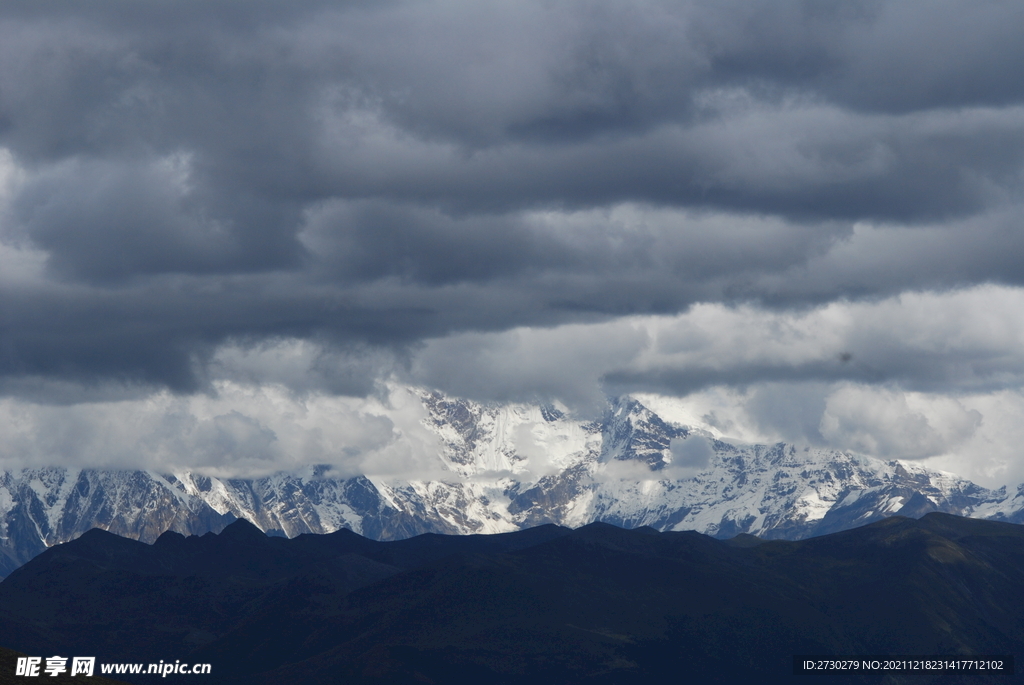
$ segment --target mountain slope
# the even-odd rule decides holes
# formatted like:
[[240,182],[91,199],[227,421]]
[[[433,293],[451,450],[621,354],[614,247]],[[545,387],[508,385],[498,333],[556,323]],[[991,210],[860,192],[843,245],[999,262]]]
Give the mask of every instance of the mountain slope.
[[[43,553],[0,583],[0,642],[29,653],[94,653],[101,658],[156,658],[160,654],[214,665],[210,683],[449,683],[642,683],[684,677],[700,682],[791,682],[793,654],[1013,654],[1024,644],[1024,526],[931,513],[919,520],[894,517],[864,527],[802,541],[726,542],[691,532],[658,532],[648,528],[626,530],[598,522],[573,531],[550,526],[495,536],[422,536],[404,541],[376,542],[347,532],[291,539],[267,538],[247,522],[235,522],[219,535],[185,538],[169,533],[151,546],[97,531]],[[1018,682],[1021,677],[984,678],[973,672],[967,680],[915,674],[913,682]],[[880,678],[844,674],[843,682],[881,682]]]

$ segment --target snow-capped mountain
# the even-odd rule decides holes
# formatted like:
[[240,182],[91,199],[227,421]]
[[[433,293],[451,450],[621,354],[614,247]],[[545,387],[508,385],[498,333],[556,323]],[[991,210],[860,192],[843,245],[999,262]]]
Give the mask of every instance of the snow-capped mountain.
[[509,531],[551,522],[573,527],[600,520],[626,527],[651,526],[660,530],[696,530],[723,538],[747,532],[764,537],[794,539],[855,527],[892,514],[917,516],[936,510],[963,515],[1024,521],[1024,492],[990,491],[955,475],[928,470],[911,462],[883,461],[847,453],[788,445],[740,445],[713,439],[710,435],[667,422],[634,398],[613,400],[602,420],[579,422],[552,406],[518,404],[486,405],[424,391],[417,394],[427,413],[423,423],[435,436],[441,469],[451,477],[400,481],[375,477],[333,478],[324,466],[256,479],[221,479],[189,473],[161,474],[149,471],[109,471],[44,468],[0,473],[0,577],[52,545],[69,540],[94,527],[149,542],[168,529],[187,534],[215,533],[236,518],[246,518],[264,530],[291,537],[304,533],[327,533],[344,527],[376,539],[397,539],[425,532],[461,534]]

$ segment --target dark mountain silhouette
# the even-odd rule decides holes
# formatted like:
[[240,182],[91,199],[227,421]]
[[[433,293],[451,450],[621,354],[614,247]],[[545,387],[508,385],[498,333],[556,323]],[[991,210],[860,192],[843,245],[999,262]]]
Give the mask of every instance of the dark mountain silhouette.
[[792,675],[793,655],[1015,654],[1024,643],[1024,526],[931,513],[918,520],[895,517],[861,528],[797,542],[763,541],[748,535],[724,542],[697,533],[626,530],[598,522],[573,531],[551,525],[497,536],[426,536],[380,543],[347,531],[292,539],[268,537],[246,521],[234,522],[220,534],[186,538],[170,532],[149,546],[97,530],[42,554],[0,582],[0,643],[30,654],[74,652],[112,661],[190,660],[214,665],[206,683],[521,683],[776,682],[1011,683],[1018,675],[922,674],[887,680],[878,675]]

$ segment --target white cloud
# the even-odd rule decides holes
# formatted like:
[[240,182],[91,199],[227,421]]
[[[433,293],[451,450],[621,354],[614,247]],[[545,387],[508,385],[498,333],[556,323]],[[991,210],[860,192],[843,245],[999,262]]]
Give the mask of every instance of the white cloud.
[[331,464],[339,475],[367,474],[383,477],[436,477],[441,471],[437,439],[419,423],[426,413],[418,403],[401,390],[391,394],[392,401],[385,405],[378,400],[337,397],[311,393],[300,397],[280,386],[239,384],[222,380],[216,384],[217,394],[179,397],[163,392],[141,400],[84,403],[62,406],[37,404],[9,398],[0,401],[0,468],[13,468],[40,464],[111,468],[147,468],[163,472],[187,468],[219,476],[252,476],[293,469],[309,463]]
[[637,356],[650,344],[648,334],[644,327],[628,319],[604,324],[568,325],[545,329],[520,328],[500,333],[466,333],[428,341],[414,356],[408,377],[416,384],[436,388],[457,396],[504,401],[530,401],[556,399],[584,412],[601,411],[605,400],[600,378],[604,373]]
[[894,383],[910,391],[958,393],[996,390],[1024,386],[1024,320],[1017,314],[1024,309],[1024,289],[999,286],[983,286],[940,293],[910,293],[874,302],[838,302],[805,311],[770,311],[747,305],[734,307],[704,303],[676,316],[624,317],[602,323],[566,325],[544,329],[519,328],[499,333],[464,333],[430,340],[413,357],[410,380],[458,395],[497,400],[535,396],[557,397],[571,404],[590,401],[603,390],[616,393],[643,392],[682,395],[717,385],[745,387],[763,383],[831,383],[845,381],[873,384]]
[[674,438],[670,443],[671,461],[664,469],[665,475],[674,478],[689,478],[695,476],[708,467],[715,453],[710,440],[702,435],[692,434],[684,438]]
[[[407,365],[390,353],[336,349],[322,343],[284,339],[258,346],[223,346],[208,369],[216,393],[177,396],[166,392],[55,406],[9,397],[0,401],[1,464],[54,463],[115,467],[193,468],[226,474],[252,474],[316,463],[334,464],[340,474],[368,473],[387,478],[440,476],[437,438],[423,427],[424,408],[400,386],[411,383],[482,401],[558,401],[581,417],[599,412],[605,392],[631,392],[668,420],[698,428],[713,437],[748,442],[786,441],[854,451],[884,458],[922,459],[992,486],[1024,477],[1024,435],[1014,412],[1024,408],[1024,321],[1014,313],[1024,310],[1024,289],[983,286],[940,293],[910,293],[876,302],[835,303],[797,313],[707,304],[675,316],[630,317],[546,328],[521,328],[499,333],[465,333],[432,339],[412,351]],[[541,446],[526,429],[515,436],[536,475],[551,471]],[[680,464],[690,459],[686,441],[672,447]],[[337,394],[359,387],[377,389],[364,396]]]
[[1024,422],[1020,421],[1024,413],[1024,392],[1018,389],[960,397],[958,401],[968,410],[978,412],[982,417],[981,424],[968,439],[945,454],[924,461],[926,466],[953,472],[986,486],[1014,485],[1024,481]]
[[982,421],[982,414],[976,410],[968,409],[955,399],[903,392],[895,389],[852,385],[843,385],[832,392],[828,398],[820,426],[821,434],[833,445],[882,458],[920,459],[949,453],[971,438]]

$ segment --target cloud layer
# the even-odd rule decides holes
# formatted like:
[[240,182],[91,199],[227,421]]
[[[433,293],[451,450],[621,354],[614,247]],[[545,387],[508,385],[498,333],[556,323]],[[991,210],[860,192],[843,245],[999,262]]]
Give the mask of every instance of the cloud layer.
[[[37,444],[23,433],[9,458],[75,461],[74,442],[48,444],[41,435],[73,433],[82,407],[145,406],[220,397],[228,386],[321,398],[374,398],[388,382],[423,384],[482,399],[557,398],[582,412],[593,411],[606,393],[642,392],[689,398],[714,391],[744,397],[740,434],[786,436],[887,456],[942,458],[990,431],[996,397],[1018,397],[1022,387],[1021,293],[1024,286],[1024,37],[1015,3],[777,2],[396,3],[161,1],[102,0],[80,4],[0,2],[0,392],[9,409],[36,416]],[[233,394],[236,404],[182,431],[200,442],[180,446],[211,467],[244,453],[280,465],[315,455],[270,440],[251,400]],[[137,445],[109,425],[110,443]]]

